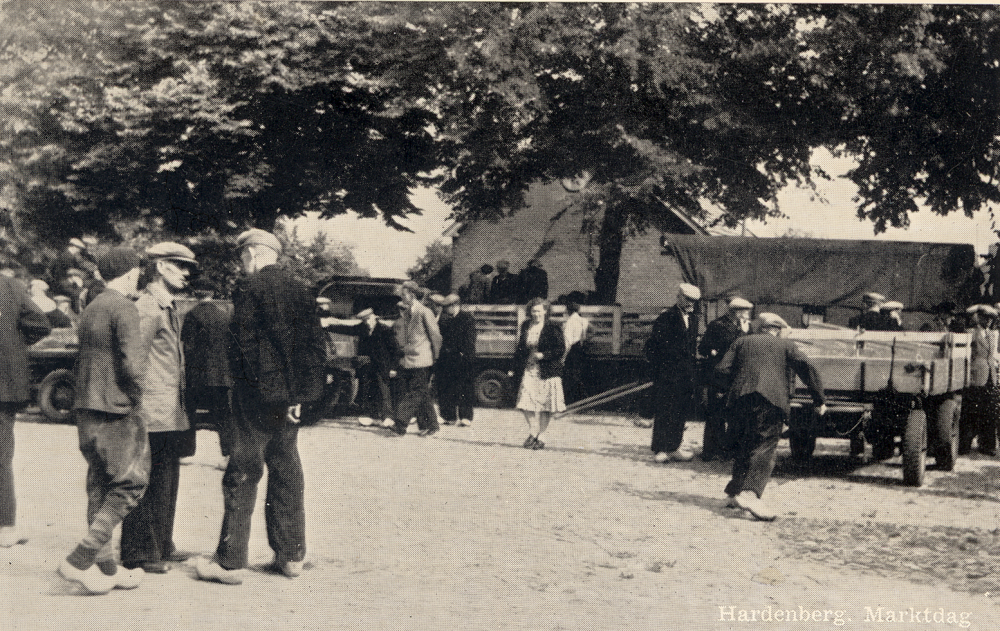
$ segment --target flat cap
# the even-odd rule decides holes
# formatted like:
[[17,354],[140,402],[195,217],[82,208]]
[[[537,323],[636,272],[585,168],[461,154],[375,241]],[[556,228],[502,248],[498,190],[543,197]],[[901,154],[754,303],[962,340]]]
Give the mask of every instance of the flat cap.
[[863,298],[868,301],[873,302],[883,302],[886,300],[885,296],[877,292],[869,292],[864,294]]
[[364,319],[374,314],[374,310],[371,308],[365,308],[356,314],[357,319]]
[[82,249],[86,248],[86,244],[79,238],[74,238],[69,239],[69,245],[78,247]]
[[701,290],[696,286],[686,283],[679,283],[679,292],[689,299],[697,301],[701,299]]
[[280,241],[274,234],[257,228],[251,228],[237,236],[236,242],[238,248],[240,248],[257,245],[265,246],[272,249],[279,254],[283,252],[283,247]]
[[439,293],[433,293],[428,296],[428,300],[433,303],[437,305],[445,305],[445,296]]
[[758,320],[758,327],[767,326],[765,327],[791,328],[785,320],[775,313],[765,312],[758,315],[757,322]]
[[457,293],[452,293],[444,297],[443,305],[448,306],[460,303],[460,297]]
[[405,290],[409,291],[417,295],[421,295],[422,291],[418,284],[414,281],[408,280],[402,283],[396,287],[395,291],[396,295],[402,295],[402,291]]
[[731,309],[753,309],[753,304],[747,300],[743,298],[739,297],[734,297],[729,301],[728,306]]
[[183,245],[175,242],[161,242],[146,249],[146,254],[148,258],[152,260],[159,259],[166,259],[184,263],[194,266],[198,265],[194,253],[190,249]]
[[113,248],[101,256],[97,262],[102,278],[109,282],[123,276],[132,270],[142,266],[141,258],[135,251],[127,247],[119,246]]
[[997,317],[998,313],[997,309],[989,305],[985,304],[976,304],[967,308],[967,313],[974,313],[978,312],[993,317]]
[[882,304],[880,308],[883,311],[892,311],[901,310],[905,307],[901,302],[897,301],[889,301]]

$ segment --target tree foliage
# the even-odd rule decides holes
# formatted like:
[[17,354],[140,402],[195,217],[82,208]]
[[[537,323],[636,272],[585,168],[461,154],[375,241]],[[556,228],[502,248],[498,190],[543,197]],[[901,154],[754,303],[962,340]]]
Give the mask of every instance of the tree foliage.
[[435,286],[434,278],[446,268],[450,268],[452,261],[452,246],[439,239],[428,245],[424,254],[406,272],[407,277],[422,286],[438,290],[442,289]]

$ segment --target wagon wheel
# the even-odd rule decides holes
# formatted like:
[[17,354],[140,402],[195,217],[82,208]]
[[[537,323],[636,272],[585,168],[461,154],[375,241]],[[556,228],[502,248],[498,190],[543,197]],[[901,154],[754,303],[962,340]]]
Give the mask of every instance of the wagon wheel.
[[952,471],[958,456],[958,442],[959,419],[961,412],[961,404],[954,396],[941,403],[937,410],[935,427],[936,431],[937,446],[936,457],[938,468],[945,471]]
[[57,422],[66,422],[69,418],[73,403],[75,391],[75,383],[72,371],[65,369],[58,369],[49,373],[40,384],[37,395],[39,408],[48,419]]
[[927,424],[926,413],[921,409],[912,409],[908,415],[903,442],[903,475],[904,483],[910,486],[921,486],[924,480],[927,434]]
[[506,372],[496,369],[485,369],[475,377],[474,388],[478,404],[485,407],[501,407],[508,399],[511,386],[509,377]]

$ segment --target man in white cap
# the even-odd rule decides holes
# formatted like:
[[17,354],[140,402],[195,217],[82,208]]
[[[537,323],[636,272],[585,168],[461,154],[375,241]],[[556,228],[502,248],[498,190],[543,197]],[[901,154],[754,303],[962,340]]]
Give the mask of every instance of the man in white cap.
[[121,562],[128,569],[142,568],[146,573],[167,573],[171,562],[184,561],[188,556],[178,552],[173,541],[173,528],[179,485],[180,459],[195,454],[195,427],[189,422],[183,401],[183,391],[185,382],[183,345],[181,339],[181,321],[175,298],[186,290],[191,274],[198,268],[194,253],[184,245],[165,241],[147,249],[146,286],[137,301],[143,343],[149,350],[141,397],[137,411],[147,428],[151,457],[151,467],[147,490],[139,503],[122,521]]
[[977,439],[977,448],[982,453],[992,456],[997,454],[997,425],[1000,421],[1000,377],[997,370],[997,332],[990,327],[998,312],[991,305],[977,304],[966,309],[970,325],[966,332],[971,333],[970,346],[969,383],[964,392],[959,431],[959,454],[964,455],[970,453],[973,437]]
[[727,313],[709,323],[699,345],[699,353],[703,358],[703,373],[707,386],[707,398],[703,447],[701,456],[703,460],[710,461],[717,458],[726,459],[732,457],[732,432],[727,430],[727,415],[725,411],[724,391],[713,386],[712,372],[735,340],[749,333],[750,317],[753,304],[741,297],[734,297],[729,300]]
[[269,569],[292,579],[300,575],[306,550],[305,535],[304,477],[297,441],[302,405],[319,400],[324,384],[325,343],[313,294],[307,286],[276,263],[283,246],[274,234],[253,228],[236,238],[245,277],[233,293],[234,312],[230,328],[229,358],[233,380],[234,415],[231,430],[231,452],[222,484],[225,509],[219,541],[213,561],[201,558],[195,566],[198,578],[229,584],[239,584],[248,561],[251,520],[257,496],[257,487],[267,467],[266,512],[267,540],[275,555]]
[[779,337],[780,330],[790,327],[781,317],[772,313],[761,313],[755,324],[755,332],[736,340],[716,367],[716,374],[729,380],[727,399],[734,431],[736,451],[731,480],[726,487],[730,507],[747,510],[757,519],[769,521],[777,516],[761,499],[774,467],[777,447],[783,426],[790,413],[789,395],[794,385],[794,375],[798,375],[809,390],[821,416],[826,413],[825,396],[818,372],[792,341]]
[[470,426],[474,417],[475,389],[474,384],[477,332],[475,318],[469,313],[462,310],[459,295],[452,293],[445,297],[444,311],[439,321],[439,327],[442,339],[441,349],[435,367],[435,381],[439,406],[443,423],[449,425]]
[[330,317],[320,319],[325,331],[357,337],[356,372],[359,383],[358,399],[362,414],[359,418],[359,424],[371,427],[377,420],[384,426],[394,425],[392,419],[393,415],[390,382],[399,353],[399,349],[392,329],[380,321],[372,308],[364,308],[351,321]]
[[886,300],[885,296],[876,292],[868,292],[861,298],[865,308],[860,314],[851,318],[848,325],[851,328],[861,328],[865,330],[883,330],[884,318],[881,312],[881,306]]
[[695,402],[696,350],[698,326],[694,310],[701,297],[700,288],[687,283],[680,283],[675,305],[663,311],[653,323],[651,334],[643,350],[652,370],[653,382],[652,396],[654,417],[651,448],[656,462],[679,461],[690,461],[694,454],[682,445],[686,421],[695,414]]

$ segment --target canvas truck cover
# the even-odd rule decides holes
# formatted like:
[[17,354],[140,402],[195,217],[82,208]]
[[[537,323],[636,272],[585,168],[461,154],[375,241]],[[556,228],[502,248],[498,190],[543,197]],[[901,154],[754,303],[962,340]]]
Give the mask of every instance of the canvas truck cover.
[[962,305],[971,291],[977,296],[980,272],[975,266],[976,254],[973,245],[910,242],[669,235],[669,246],[685,281],[700,287],[706,300],[721,300],[735,294],[759,304],[854,306],[860,304],[864,293],[875,291],[903,302],[908,309],[928,311],[946,299]]

